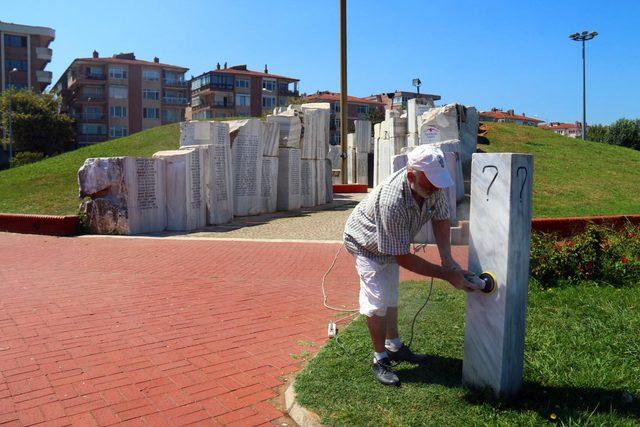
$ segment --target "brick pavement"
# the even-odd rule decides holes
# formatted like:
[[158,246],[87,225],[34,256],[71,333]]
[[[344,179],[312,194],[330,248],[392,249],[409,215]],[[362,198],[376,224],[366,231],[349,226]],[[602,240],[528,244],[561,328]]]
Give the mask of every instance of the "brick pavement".
[[[320,281],[339,245],[329,244],[188,240],[100,238],[66,238],[0,233],[0,416],[0,425],[168,425],[205,424],[258,425],[271,423],[284,415],[272,402],[283,390],[284,376],[300,369],[304,361],[296,356],[309,349],[313,354],[325,340],[327,320],[336,313],[323,308]],[[357,303],[357,280],[351,257],[343,251],[328,280],[329,303],[351,308]],[[455,254],[463,261],[465,248],[457,248]],[[433,250],[426,256],[435,258]]]

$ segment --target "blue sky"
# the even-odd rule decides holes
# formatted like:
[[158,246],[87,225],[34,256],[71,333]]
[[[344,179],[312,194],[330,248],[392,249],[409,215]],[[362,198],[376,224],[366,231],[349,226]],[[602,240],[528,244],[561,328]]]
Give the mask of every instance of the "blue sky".
[[[581,45],[568,39],[570,33],[587,30],[601,34],[587,44],[587,118],[589,123],[609,123],[621,117],[640,117],[640,53],[637,30],[640,20],[640,1],[510,1],[348,0],[348,46],[349,94],[359,96],[402,89],[411,90],[411,79],[418,76],[423,82],[422,91],[442,95],[442,102],[460,102],[483,109],[498,107],[553,121],[581,120]],[[100,2],[49,0],[3,1],[0,20],[22,24],[48,26],[56,30],[53,59],[48,67],[55,81],[75,57],[89,57],[94,48],[106,57],[119,52],[134,51],[138,59],[160,58],[162,62],[190,67],[189,75],[196,75],[214,68],[216,63],[247,64],[250,68],[260,70],[268,63],[270,72],[301,78],[300,90],[309,93],[319,90],[339,91],[338,0],[193,0],[189,2],[137,0]]]

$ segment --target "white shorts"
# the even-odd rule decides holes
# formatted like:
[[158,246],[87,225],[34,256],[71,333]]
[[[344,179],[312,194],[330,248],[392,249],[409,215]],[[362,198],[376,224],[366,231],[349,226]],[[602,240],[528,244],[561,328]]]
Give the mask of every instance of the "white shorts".
[[360,279],[360,286],[359,299],[360,313],[368,317],[375,315],[380,316],[385,316],[388,307],[397,307],[398,303],[399,271],[399,266],[396,262],[381,263],[360,255],[355,255],[355,263]]

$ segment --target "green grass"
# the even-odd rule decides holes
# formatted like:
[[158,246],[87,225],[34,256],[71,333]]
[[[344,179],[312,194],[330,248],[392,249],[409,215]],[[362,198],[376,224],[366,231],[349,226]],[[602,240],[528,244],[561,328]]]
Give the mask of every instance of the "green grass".
[[[523,152],[533,154],[535,162],[534,181],[534,216],[540,217],[575,216],[608,214],[637,214],[640,203],[640,151],[593,142],[584,142],[557,135],[552,132],[529,127],[510,124],[492,123],[488,136],[490,144],[479,144],[479,148],[488,152]],[[177,148],[180,128],[176,124],[151,129],[126,137],[77,150],[36,163],[9,170],[0,171],[0,212],[51,214],[77,214],[78,207],[77,192],[77,171],[87,157],[110,156],[150,156],[156,151]]]
[[94,157],[132,156],[150,157],[157,151],[179,148],[179,127],[177,123],[154,128],[125,137],[79,149],[35,163],[0,172],[0,212],[63,215],[74,215],[79,212],[77,172],[87,158]]
[[[421,368],[403,364],[395,368],[403,384],[399,389],[378,385],[370,371],[371,345],[364,321],[360,317],[339,334],[339,343],[331,340],[296,378],[295,386],[300,404],[319,414],[326,425],[431,425],[435,426],[482,425],[539,425],[549,423],[554,413],[558,425],[640,425],[640,341],[637,334],[640,329],[640,294],[637,288],[617,289],[590,284],[547,291],[532,288],[529,293],[525,350],[524,384],[521,396],[510,401],[499,401],[461,386],[464,327],[464,294],[443,283],[436,283],[431,300],[417,321],[413,348],[432,356],[429,366]],[[406,282],[401,285],[400,320],[401,336],[407,339],[411,319],[426,297],[428,288],[425,283]]]
[[487,136],[491,144],[478,144],[479,148],[487,152],[514,152],[534,154],[533,217],[585,216],[590,215],[639,214],[640,198],[640,151],[620,147],[561,136],[549,131],[532,127],[503,123],[489,123],[490,130]]

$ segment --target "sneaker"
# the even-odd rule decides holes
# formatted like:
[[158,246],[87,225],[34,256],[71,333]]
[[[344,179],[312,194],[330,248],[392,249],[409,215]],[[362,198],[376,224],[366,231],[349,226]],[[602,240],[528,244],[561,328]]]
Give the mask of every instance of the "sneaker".
[[425,355],[413,353],[410,348],[403,344],[398,351],[393,351],[386,349],[388,355],[390,360],[396,363],[403,362],[407,362],[413,364],[419,365],[423,365],[427,364],[429,358]]
[[372,370],[376,379],[381,383],[385,385],[398,386],[400,385],[400,381],[397,375],[393,371],[391,367],[391,363],[388,357],[382,359],[372,363]]

